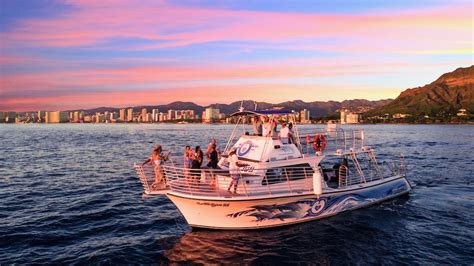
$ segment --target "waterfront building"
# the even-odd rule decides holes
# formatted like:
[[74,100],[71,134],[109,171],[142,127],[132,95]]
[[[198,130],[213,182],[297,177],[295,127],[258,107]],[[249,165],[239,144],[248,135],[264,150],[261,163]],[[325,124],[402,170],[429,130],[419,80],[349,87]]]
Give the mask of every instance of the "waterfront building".
[[8,123],[15,123],[16,121],[16,119],[18,115],[16,112],[2,112],[3,114],[4,119],[3,122]]
[[166,119],[165,120],[166,114],[161,112],[160,112],[158,116],[158,121],[165,121]]
[[128,122],[132,122],[133,120],[133,108],[129,108],[127,111],[127,120]]
[[310,111],[306,109],[303,109],[300,113],[300,119],[301,123],[310,123]]
[[341,118],[340,117],[341,124],[356,124],[360,122],[360,115],[356,113],[348,112],[348,110],[344,109],[343,108],[340,112]]
[[126,120],[126,110],[127,109],[123,108],[119,110],[119,119],[122,121],[120,122],[125,122]]
[[67,112],[57,111],[53,111],[51,112],[45,112],[45,122],[48,123],[64,123],[69,121],[68,114]]
[[111,112],[109,118],[110,121],[112,122],[116,122],[118,118],[118,113],[116,112]]
[[152,112],[152,121],[155,122],[159,121],[159,110],[157,109],[153,109]]
[[395,114],[394,115],[393,113],[392,118],[396,119],[400,119],[405,118],[411,115],[408,114],[398,113]]
[[73,113],[71,121],[74,122],[79,122],[81,120],[80,116],[80,112],[78,111],[77,111],[73,112]]
[[174,110],[170,109],[171,110],[168,110],[167,120],[175,120],[176,118],[175,116],[176,114]]
[[44,122],[45,120],[45,113],[47,112],[43,111],[38,111],[38,122]]
[[208,107],[208,109],[207,107],[203,113],[203,122],[205,122],[210,123],[218,121],[219,119],[220,110],[216,108]]
[[95,122],[98,123],[102,123],[106,122],[107,114],[109,112],[104,113],[106,114],[102,114],[98,112],[95,115]]
[[147,110],[146,108],[142,108],[141,113],[141,121],[144,122],[148,122],[147,117]]

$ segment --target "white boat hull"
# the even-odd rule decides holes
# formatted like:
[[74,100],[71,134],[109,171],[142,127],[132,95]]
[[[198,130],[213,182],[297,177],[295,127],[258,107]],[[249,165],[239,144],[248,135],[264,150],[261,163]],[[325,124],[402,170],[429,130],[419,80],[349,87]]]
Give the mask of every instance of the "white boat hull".
[[209,200],[180,195],[169,191],[167,195],[182,213],[186,220],[192,227],[233,230],[250,229],[256,229],[281,226],[318,219],[334,215],[338,213],[363,207],[406,194],[411,190],[411,186],[404,176],[397,176],[377,181],[351,186],[343,190],[325,191],[319,198],[313,194],[305,194],[261,199],[233,197]]

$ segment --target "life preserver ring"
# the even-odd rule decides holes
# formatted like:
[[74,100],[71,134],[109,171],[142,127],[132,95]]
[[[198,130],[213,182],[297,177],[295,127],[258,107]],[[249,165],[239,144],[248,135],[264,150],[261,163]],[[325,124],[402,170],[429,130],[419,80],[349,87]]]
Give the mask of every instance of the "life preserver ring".
[[313,148],[316,152],[320,151],[324,151],[324,150],[326,146],[326,140],[324,136],[325,135],[318,134],[316,135],[315,135],[313,143]]

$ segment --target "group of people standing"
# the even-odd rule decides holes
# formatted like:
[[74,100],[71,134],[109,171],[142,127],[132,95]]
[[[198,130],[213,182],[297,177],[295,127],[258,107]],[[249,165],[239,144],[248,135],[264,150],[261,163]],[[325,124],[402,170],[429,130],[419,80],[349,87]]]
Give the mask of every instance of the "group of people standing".
[[[204,154],[200,147],[201,146],[196,146],[194,150],[189,146],[186,146],[183,156],[184,162],[184,168],[189,169],[201,169],[204,159]],[[218,163],[220,151],[217,145],[217,141],[213,138],[209,144],[206,150],[205,154],[208,160],[207,167],[215,169],[219,168],[218,167]]]
[[[214,169],[218,169],[218,162],[220,154],[220,151],[217,144],[217,141],[213,138],[209,144],[206,151],[205,155],[198,145],[193,150],[190,146],[186,146],[183,156],[184,162],[184,166],[186,175],[189,175],[189,173],[200,173],[194,170],[201,169],[204,159],[204,154],[208,159],[207,167]],[[163,151],[161,145],[157,145],[153,151],[151,155],[142,165],[150,163],[154,165],[155,180],[151,188],[158,189],[166,187],[166,183],[161,165],[170,159],[169,153],[163,155]]]
[[278,132],[278,121],[274,118],[270,118],[263,115],[261,119],[257,114],[253,118],[253,135],[257,136],[272,137],[277,137],[281,140],[283,144],[289,144],[294,143],[293,132],[293,124],[288,122],[288,124],[284,121],[280,122],[281,128]]

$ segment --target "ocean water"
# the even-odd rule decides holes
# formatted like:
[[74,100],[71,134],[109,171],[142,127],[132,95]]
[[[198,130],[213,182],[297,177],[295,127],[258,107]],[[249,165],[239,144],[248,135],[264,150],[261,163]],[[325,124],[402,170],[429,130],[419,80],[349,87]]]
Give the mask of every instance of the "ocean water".
[[[367,208],[345,213],[326,219],[280,228],[255,231],[224,231],[192,230],[169,200],[163,197],[143,198],[141,185],[132,168],[133,163],[145,160],[157,142],[181,155],[184,145],[206,145],[212,137],[216,137],[222,149],[233,126],[228,125],[88,124],[38,125],[32,124],[4,125],[0,126],[0,264],[43,264],[78,263],[97,264],[238,263],[271,264],[279,263],[328,264],[444,264],[471,265],[474,261],[474,125],[376,125],[352,126],[366,130],[366,143],[376,148],[379,160],[397,158],[402,152],[409,166],[408,178],[414,187],[410,195]],[[319,126],[305,126],[308,131]]]

